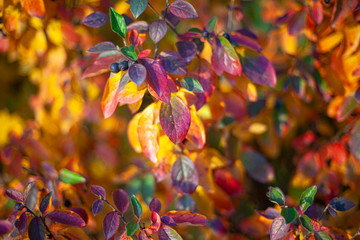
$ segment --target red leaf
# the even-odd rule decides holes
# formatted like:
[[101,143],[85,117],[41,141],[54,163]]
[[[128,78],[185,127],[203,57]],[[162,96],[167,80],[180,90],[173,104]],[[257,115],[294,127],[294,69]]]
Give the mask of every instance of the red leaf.
[[138,54],[138,58],[141,59],[146,57],[151,53],[151,49],[146,49],[144,50]]
[[177,143],[182,142],[185,138],[189,129],[191,121],[191,117],[189,109],[186,105],[180,98],[176,96],[177,97],[171,97],[169,104],[162,103],[160,113],[160,123],[164,132],[169,138],[172,142]]
[[165,70],[159,62],[153,59],[149,58],[144,58],[142,61],[148,73],[147,76],[146,80],[153,90],[157,93],[159,97],[161,97],[166,88],[167,84],[167,75]]
[[136,48],[139,44],[140,43],[139,34],[137,30],[134,29],[132,30],[128,33],[129,37],[128,36],[129,42],[129,43],[135,47]]
[[172,218],[178,225],[185,225],[202,226],[206,226],[207,224],[207,218],[203,215],[195,213],[193,213],[189,211],[169,211],[163,216],[168,216]]
[[158,213],[154,211],[151,211],[151,217],[150,215],[151,225],[149,226],[150,227],[145,229],[145,232],[150,235],[155,233],[158,232],[159,229],[161,225],[161,221],[160,217]]
[[76,213],[72,211],[68,210],[55,210],[46,215],[46,218],[48,218],[53,221],[67,225],[78,227],[84,227],[86,224],[84,220]]
[[40,18],[44,18],[46,13],[45,8],[44,1],[42,0],[21,0],[21,4],[24,9],[32,16]]
[[322,22],[324,14],[323,11],[323,7],[321,1],[313,1],[313,4],[311,9],[311,13],[312,17],[317,24],[320,24]]
[[216,169],[214,172],[214,180],[217,185],[222,188],[225,192],[231,196],[239,195],[243,191],[243,187],[241,183],[239,183],[237,179],[235,179],[233,175],[227,170],[223,169]]
[[108,239],[112,237],[117,231],[118,230],[120,221],[119,220],[119,215],[114,211],[107,213],[104,219],[103,224],[103,228],[106,239]]
[[124,213],[127,209],[129,205],[129,198],[128,193],[121,189],[117,189],[113,192],[112,197],[113,195],[113,200],[115,205],[121,213]]
[[87,68],[84,72],[81,78],[92,77],[108,71],[109,71],[110,64],[118,60],[122,57],[122,55],[119,51],[119,54],[109,56],[101,58],[96,59],[94,63],[87,67]]

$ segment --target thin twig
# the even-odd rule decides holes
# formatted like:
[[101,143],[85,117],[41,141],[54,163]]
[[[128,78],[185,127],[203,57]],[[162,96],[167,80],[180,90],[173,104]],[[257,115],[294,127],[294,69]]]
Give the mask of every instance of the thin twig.
[[355,239],[356,237],[360,235],[360,227],[358,230],[350,239],[351,240]]
[[[44,226],[48,233],[48,236],[51,240],[51,238],[55,239],[54,235],[53,234],[46,224],[45,220],[43,216],[40,216],[40,218]],[[28,212],[35,217],[38,217],[34,212],[27,207],[28,206],[23,205],[25,208],[27,212]]]
[[325,208],[320,216],[317,220],[319,222],[327,211],[329,206],[329,203]]
[[227,32],[231,32],[232,28],[232,19],[234,4],[235,1],[233,0],[231,0],[228,13],[227,26]]
[[101,197],[101,201],[102,200],[106,203],[115,211],[116,211],[121,218],[123,220],[126,225],[127,223],[127,222],[124,217],[122,213],[115,208],[108,200]]

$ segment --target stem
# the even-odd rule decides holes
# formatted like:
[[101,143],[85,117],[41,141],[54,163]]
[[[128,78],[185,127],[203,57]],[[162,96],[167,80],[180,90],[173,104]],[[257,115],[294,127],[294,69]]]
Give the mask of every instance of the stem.
[[106,203],[115,211],[116,211],[121,218],[123,220],[126,225],[127,223],[127,222],[124,217],[122,213],[115,208],[108,200],[101,197],[101,201],[102,200]]
[[166,16],[169,5],[169,1],[167,0],[166,0],[166,4],[164,12],[164,17],[166,20]]
[[227,26],[227,32],[231,32],[232,28],[232,19],[234,4],[235,1],[233,0],[231,0],[228,13]]
[[356,237],[360,235],[360,227],[358,230],[350,239],[351,240],[355,239]]
[[158,49],[159,43],[156,43],[155,46],[155,50],[154,59],[157,59],[158,55]]
[[317,220],[318,221],[320,221],[324,215],[327,211],[329,206],[329,203],[325,208],[320,216]]
[[[45,228],[48,233],[48,236],[51,240],[51,238],[55,239],[54,236],[51,231],[46,224],[45,220],[43,216],[40,216],[40,218]],[[28,212],[35,217],[38,217],[35,213],[26,206],[24,205],[25,208],[27,212]]]

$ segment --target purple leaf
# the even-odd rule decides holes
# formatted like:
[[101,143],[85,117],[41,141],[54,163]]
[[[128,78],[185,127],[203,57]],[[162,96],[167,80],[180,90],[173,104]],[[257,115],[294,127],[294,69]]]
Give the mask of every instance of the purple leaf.
[[161,208],[161,203],[158,199],[154,197],[151,201],[149,205],[149,209],[152,211],[154,211],[158,213],[160,212]]
[[146,68],[141,64],[134,64],[132,65],[131,65],[128,71],[130,79],[138,86],[141,86],[144,81],[145,81],[146,77]]
[[161,97],[167,86],[167,75],[165,70],[159,62],[151,58],[145,58],[143,59],[142,60],[144,65],[147,71],[147,76],[146,80],[153,90],[157,93],[159,97]]
[[265,211],[261,211],[255,210],[256,213],[268,219],[274,220],[272,219],[274,219],[280,215],[279,211],[274,208],[270,207],[268,207]]
[[84,220],[76,213],[72,211],[68,210],[56,210],[47,214],[46,217],[53,221],[67,225],[78,227],[84,227],[86,224]]
[[32,184],[25,198],[25,203],[23,204],[31,210],[34,210],[37,204],[38,198],[38,189],[35,183],[33,184]]
[[192,211],[169,211],[163,216],[169,216],[179,225],[183,225],[202,226],[206,226],[207,224],[207,218],[203,215],[191,212]]
[[334,209],[338,211],[346,211],[354,207],[355,205],[352,201],[344,197],[334,197],[329,203],[330,206]]
[[155,20],[150,26],[149,31],[150,38],[152,39],[154,43],[158,43],[165,35],[167,31],[167,25],[165,21],[161,19],[157,19],[159,20]]
[[360,88],[358,88],[355,93],[355,99],[358,104],[360,104]]
[[89,218],[87,213],[85,209],[80,207],[76,207],[74,208],[68,209],[76,213],[84,220],[85,224],[89,223],[88,222],[88,218]]
[[0,236],[8,233],[12,230],[13,226],[14,225],[10,222],[6,220],[0,220]]
[[268,59],[265,56],[261,55],[245,55],[245,56],[241,58],[241,61],[243,69],[243,74],[253,82],[259,84],[263,85],[267,85],[274,88],[276,85],[276,80],[277,82],[275,71],[272,65]]
[[103,224],[103,228],[106,239],[108,239],[112,237],[117,231],[119,227],[119,215],[114,211],[107,213],[104,219]]
[[244,36],[248,37],[254,40],[258,40],[258,37],[251,31],[247,29],[240,29],[235,32],[237,32]]
[[50,192],[44,196],[39,205],[39,208],[42,214],[44,214],[46,211],[49,205],[52,193],[53,192]]
[[91,185],[90,188],[91,186],[91,190],[93,193],[94,194],[99,197],[102,197],[104,200],[106,197],[106,192],[104,188],[100,186],[96,185]]
[[58,178],[58,174],[57,172],[52,165],[48,162],[43,161],[42,163],[41,161],[41,166],[45,176],[47,179],[51,179],[53,180]]
[[20,234],[20,235],[24,234],[26,230],[28,217],[27,212],[23,212],[20,216],[17,224],[17,228]]
[[103,208],[103,201],[99,199],[95,201],[94,202],[92,206],[92,211],[94,216],[96,216]]
[[214,46],[213,53],[213,59],[214,61],[212,63],[216,62],[221,68],[223,70],[228,73],[232,75],[241,75],[242,68],[237,54],[230,42],[224,37],[219,37],[218,39],[219,41],[215,48]]
[[34,217],[30,222],[28,228],[28,233],[30,240],[44,240],[46,239],[45,232],[45,228],[40,218],[38,217]]
[[179,55],[179,53],[173,50],[165,50],[167,51],[163,51],[159,54],[159,58],[162,65],[167,72],[177,75],[183,75],[187,73],[187,64],[183,58]]
[[191,121],[191,117],[189,109],[185,103],[178,97],[171,97],[170,104],[162,103],[160,111],[160,123],[163,130],[172,142],[177,143],[182,142],[185,138],[189,130]]
[[[174,13],[173,15],[171,11],[167,11],[166,16],[166,18],[172,25],[176,27],[179,23],[180,22],[180,18],[174,15]],[[164,15],[164,11],[162,11],[163,16]]]
[[199,183],[199,175],[197,170],[193,161],[186,156],[183,155],[175,161],[171,168],[171,177],[173,186],[179,191],[183,193],[189,194],[193,193],[196,189]]
[[176,16],[182,18],[198,18],[198,15],[194,7],[189,3],[183,0],[177,0],[171,4],[169,8],[172,13]]
[[162,216],[161,219],[162,223],[167,225],[170,226],[177,226],[176,222],[169,216]]
[[7,197],[15,201],[22,202],[23,202],[23,194],[19,191],[15,189],[6,189],[5,194]]
[[330,206],[328,208],[329,213],[334,217],[337,217],[337,211]]
[[270,227],[270,239],[273,240],[279,239],[284,237],[287,233],[289,229],[290,225],[291,224],[286,224],[286,223],[285,219],[281,216],[280,216],[276,218],[275,218]]
[[306,9],[304,7],[304,9],[299,12],[298,12],[292,16],[288,23],[287,29],[288,27],[288,33],[291,35],[296,35],[305,28],[305,21],[307,13]]
[[238,44],[245,47],[249,48],[258,52],[261,52],[262,50],[261,46],[253,39],[248,37],[241,34],[235,33],[230,35],[233,40]]
[[159,240],[182,240],[182,238],[173,228],[166,226],[162,226],[159,230],[158,234]]
[[197,47],[195,43],[191,41],[180,41],[176,43],[176,46],[180,56],[187,62],[185,63],[190,63],[192,59],[196,56],[197,52]]
[[97,28],[102,26],[109,21],[109,19],[108,15],[102,12],[94,12],[83,19],[82,23],[87,26],[90,27]]
[[94,63],[87,67],[82,76],[82,79],[88,77],[92,77],[108,71],[111,64],[112,63],[120,59],[123,55],[119,51],[118,54],[96,59]]
[[129,198],[128,193],[121,189],[117,189],[113,192],[112,197],[113,195],[113,200],[115,205],[121,213],[124,213],[127,209],[129,205]]
[[99,43],[87,50],[87,52],[94,53],[99,53],[112,50],[116,50],[116,47],[112,42],[107,41]]
[[253,179],[261,183],[267,183],[271,182],[274,178],[274,171],[273,169],[266,160],[264,156],[257,152],[249,150],[242,152],[241,157],[240,157],[246,171]]
[[360,147],[359,149],[360,143],[360,120],[358,120],[355,124],[350,133],[349,145],[351,154],[358,160],[360,160]]

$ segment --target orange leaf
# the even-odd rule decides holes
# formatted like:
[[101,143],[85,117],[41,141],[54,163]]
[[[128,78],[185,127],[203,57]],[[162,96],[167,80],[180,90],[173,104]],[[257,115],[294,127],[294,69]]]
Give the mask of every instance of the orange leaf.
[[45,16],[45,8],[44,1],[42,0],[21,0],[21,4],[24,9],[32,16],[40,18],[44,18]]

